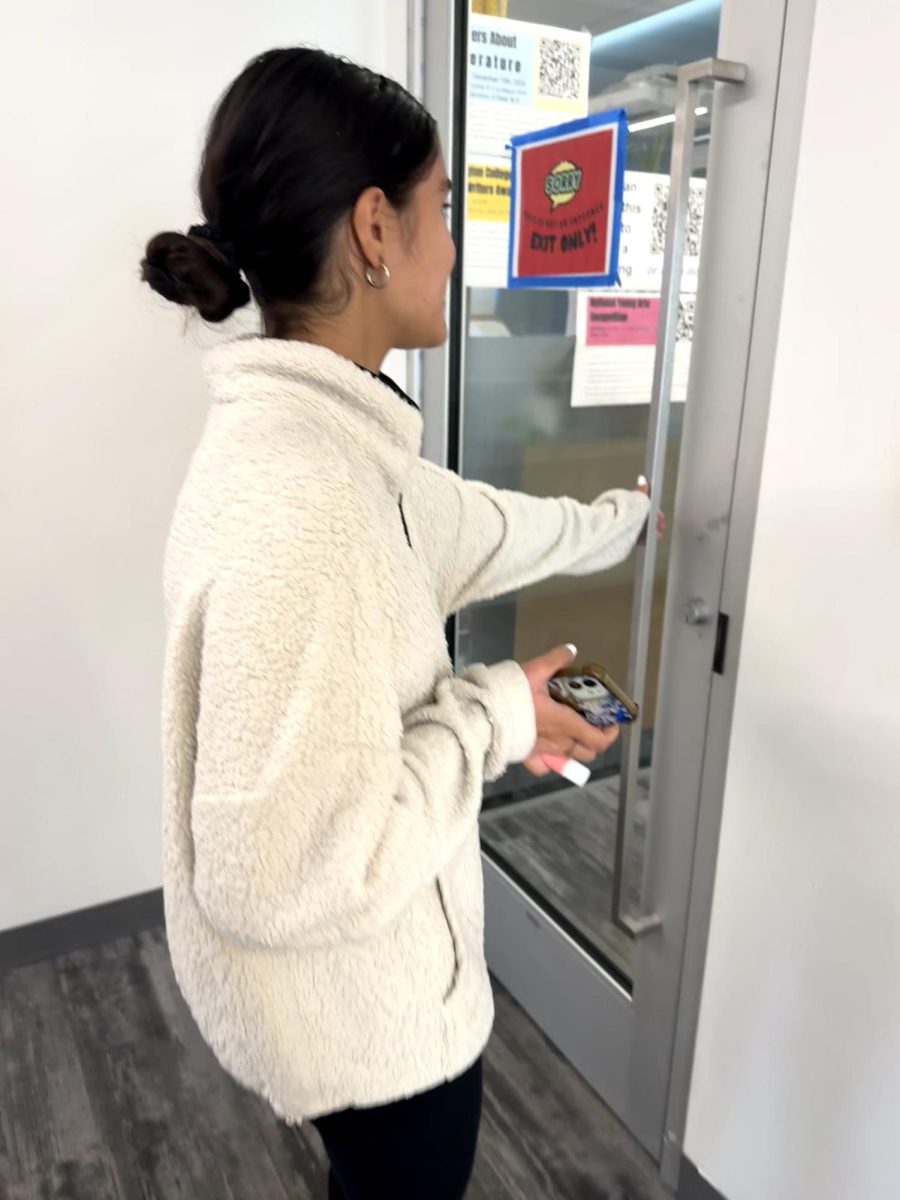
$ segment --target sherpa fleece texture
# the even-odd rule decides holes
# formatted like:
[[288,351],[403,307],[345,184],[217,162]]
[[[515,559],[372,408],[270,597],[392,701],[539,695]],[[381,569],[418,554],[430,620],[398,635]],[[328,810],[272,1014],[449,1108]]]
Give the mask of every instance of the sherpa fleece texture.
[[[476,666],[454,677],[445,642],[444,619],[458,608],[558,573],[585,574],[616,564],[629,553],[647,516],[647,501],[633,491],[609,491],[592,506],[495,491],[420,460],[421,416],[378,379],[325,349],[291,341],[248,337],[215,349],[206,360],[214,402],[174,517],[166,564],[168,636],[164,714],[166,768],[164,875],[169,944],[177,980],[200,1028],[223,1066],[289,1121],[419,1093],[461,1073],[480,1055],[489,1036],[494,1007],[483,952],[483,886],[477,822],[484,783],[529,754],[536,738],[533,706],[524,672],[515,663]],[[412,548],[405,538],[399,503],[402,495]]]

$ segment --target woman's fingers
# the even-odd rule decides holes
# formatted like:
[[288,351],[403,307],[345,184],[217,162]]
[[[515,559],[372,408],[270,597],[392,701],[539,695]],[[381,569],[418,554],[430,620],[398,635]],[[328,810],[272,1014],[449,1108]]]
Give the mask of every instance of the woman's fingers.
[[581,763],[588,763],[608,749],[618,736],[618,727],[599,728],[590,724],[573,709],[554,700],[551,696],[547,685],[553,675],[571,666],[576,653],[574,646],[561,646],[539,658],[522,665],[530,684],[534,703],[537,732],[536,744],[524,765],[535,775],[545,775],[547,769],[541,758],[542,753],[560,754],[570,757]]
[[601,729],[588,725],[588,729],[592,731],[592,745],[587,745],[566,735],[558,738],[540,737],[533,752],[523,764],[534,776],[544,776],[550,772],[544,757],[572,759],[581,764],[590,764],[602,753],[612,745],[619,736],[619,726],[613,726]]
[[550,774],[550,769],[544,762],[540,754],[535,752],[526,759],[523,764],[529,772],[538,777]]
[[[620,726],[616,725],[612,725],[601,729],[597,729],[596,733],[600,735],[601,741],[599,745],[599,749],[595,749],[595,755],[605,753],[615,742],[619,738],[620,732]],[[598,745],[595,741],[594,746]],[[590,750],[590,746],[586,749]]]
[[552,733],[543,730],[533,753],[562,753],[574,758],[581,762],[588,763],[607,750],[619,737],[619,726],[601,727],[591,725],[573,713],[576,718],[574,723],[567,722],[565,729]]
[[573,644],[560,646],[537,658],[522,664],[522,668],[526,675],[534,693],[541,694],[545,692],[548,682],[553,676],[571,666],[575,658],[577,651]]
[[[656,536],[658,541],[663,540],[667,529],[667,523],[665,514],[660,512],[657,519]],[[648,480],[644,475],[639,475],[636,490],[648,496],[650,495],[650,486]]]
[[597,756],[596,751],[577,743],[569,752],[569,757],[575,758],[579,762],[587,764],[592,763]]
[[618,727],[603,728],[592,725],[572,709],[562,705],[555,705],[558,710],[558,727],[552,730],[554,738],[570,739],[569,744],[573,743],[593,752],[595,756],[603,752],[615,741],[618,734]]

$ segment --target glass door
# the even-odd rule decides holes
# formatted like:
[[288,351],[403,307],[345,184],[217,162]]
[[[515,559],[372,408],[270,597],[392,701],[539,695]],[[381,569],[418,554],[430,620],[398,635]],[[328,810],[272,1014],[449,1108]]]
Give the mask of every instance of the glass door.
[[[561,290],[511,291],[492,286],[484,261],[487,240],[480,193],[467,192],[463,276],[483,286],[468,287],[459,348],[463,363],[457,468],[463,476],[540,496],[568,495],[589,503],[606,487],[632,487],[645,469],[656,334],[652,319],[640,325],[641,344],[591,343],[593,330],[609,336],[609,299],[649,300],[651,315],[658,312],[664,247],[677,66],[716,55],[720,11],[718,4],[573,4],[552,0],[539,4],[509,1],[505,20],[470,14],[470,44],[481,45],[478,34],[520,44],[534,23],[539,76],[554,45],[571,50],[557,59],[571,74],[555,77],[556,91],[583,92],[584,112],[624,108],[629,118],[620,290],[582,294]],[[622,741],[597,766],[586,791],[535,780],[522,768],[513,768],[486,796],[482,831],[485,854],[627,990],[633,984],[635,940],[616,918],[616,853],[620,827],[620,776],[630,748]],[[557,579],[464,612],[458,622],[456,647],[458,664],[513,658],[523,662],[565,641],[576,643],[585,658],[601,662],[623,686],[629,681],[636,558],[620,567],[587,579]],[[677,376],[665,443],[660,498],[664,511],[673,512],[696,290],[711,120],[709,88],[696,107],[688,254],[679,303]],[[660,655],[670,545],[667,540],[656,553],[642,713],[633,836],[624,886],[630,888],[629,909],[638,909],[649,812]],[[503,71],[502,62],[480,72],[469,58],[469,119],[482,125],[503,120],[501,103],[480,98]],[[489,139],[467,136],[467,184],[477,183],[487,174],[478,168],[489,153]],[[568,21],[577,41],[562,41]],[[587,14],[591,32],[581,32]]]
[[[576,642],[582,659],[600,661],[642,703],[642,727],[596,763],[585,790],[515,768],[486,791],[482,822],[486,883],[488,957],[492,969],[655,1155],[677,1148],[679,1133],[666,1119],[705,730],[716,654],[725,650],[718,604],[750,331],[746,294],[752,295],[765,205],[765,176],[777,84],[784,0],[722,0],[624,0],[460,0],[452,32],[426,18],[427,41],[456,47],[447,77],[441,81],[440,52],[426,53],[426,94],[433,105],[441,84],[450,91],[444,122],[456,191],[455,232],[461,251],[454,288],[446,390],[440,407],[426,391],[426,420],[447,430],[441,457],[463,476],[541,496],[569,495],[588,503],[609,487],[633,487],[640,473],[650,474],[656,502],[668,513],[672,535],[615,570],[584,579],[557,579],[461,612],[452,631],[456,664],[532,658],[559,643]],[[507,138],[515,134],[614,107],[626,110],[629,126],[619,287],[601,292],[505,289],[505,249],[509,206]],[[714,80],[742,75],[716,57],[748,64],[753,87]],[[735,140],[743,137],[755,160],[734,154]],[[710,392],[714,381],[729,385],[724,395]]]

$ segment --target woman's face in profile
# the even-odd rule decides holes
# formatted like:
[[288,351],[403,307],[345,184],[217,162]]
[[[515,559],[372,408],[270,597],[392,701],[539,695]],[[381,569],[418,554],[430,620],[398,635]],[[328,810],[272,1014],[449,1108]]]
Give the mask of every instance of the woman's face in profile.
[[449,229],[448,212],[450,185],[442,153],[438,152],[429,173],[416,187],[396,226],[396,242],[388,258],[391,274],[390,285],[385,294],[390,296],[392,322],[395,328],[394,346],[399,349],[427,348],[442,344],[447,336],[445,305],[448,281],[456,259],[455,247]]

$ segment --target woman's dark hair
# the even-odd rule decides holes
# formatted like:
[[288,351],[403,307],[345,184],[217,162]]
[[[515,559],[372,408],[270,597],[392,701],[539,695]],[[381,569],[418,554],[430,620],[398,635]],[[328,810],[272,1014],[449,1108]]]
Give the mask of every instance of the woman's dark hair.
[[252,61],[226,92],[212,116],[202,163],[198,192],[207,226],[193,228],[187,233],[158,233],[147,245],[141,277],[164,298],[195,308],[206,321],[222,321],[251,298],[242,271],[270,326],[296,319],[297,310],[327,303],[324,269],[337,223],[350,212],[362,190],[378,186],[397,209],[403,208],[416,184],[429,172],[438,151],[437,126],[428,111],[398,83],[358,65],[311,48],[271,50]]

